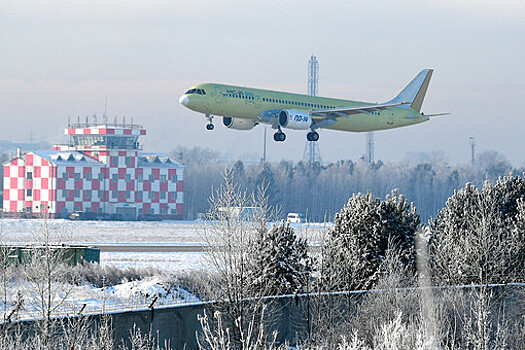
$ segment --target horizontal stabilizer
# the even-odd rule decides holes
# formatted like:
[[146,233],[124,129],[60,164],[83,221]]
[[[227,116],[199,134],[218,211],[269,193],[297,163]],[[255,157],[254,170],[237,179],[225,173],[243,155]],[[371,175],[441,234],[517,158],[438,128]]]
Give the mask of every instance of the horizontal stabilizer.
[[425,116],[430,117],[441,116],[445,115],[449,115],[452,113],[448,112],[444,112],[444,113],[426,114],[424,114]]

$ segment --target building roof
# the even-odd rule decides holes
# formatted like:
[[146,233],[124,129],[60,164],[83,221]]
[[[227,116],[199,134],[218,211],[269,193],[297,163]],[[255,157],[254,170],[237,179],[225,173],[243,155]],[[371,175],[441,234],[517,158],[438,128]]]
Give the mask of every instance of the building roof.
[[95,166],[104,166],[103,163],[81,152],[75,151],[44,150],[37,150],[32,152],[43,158],[56,165],[68,165],[73,166],[75,165],[80,166],[84,165]]
[[177,162],[172,159],[166,155],[161,153],[138,153],[138,167],[149,167],[160,168],[164,167],[171,168],[183,168],[184,166]]

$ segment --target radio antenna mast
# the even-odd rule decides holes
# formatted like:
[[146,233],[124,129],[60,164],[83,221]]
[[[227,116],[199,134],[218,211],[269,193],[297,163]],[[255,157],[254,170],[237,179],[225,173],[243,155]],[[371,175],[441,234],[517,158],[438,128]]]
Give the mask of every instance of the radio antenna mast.
[[[316,56],[311,55],[308,65],[308,88],[307,86],[308,95],[313,96],[317,96],[318,92],[319,65]],[[303,155],[303,159],[308,161],[308,162],[312,167],[317,161],[320,165],[322,162],[319,147],[317,142],[313,141],[306,141],[305,147]]]

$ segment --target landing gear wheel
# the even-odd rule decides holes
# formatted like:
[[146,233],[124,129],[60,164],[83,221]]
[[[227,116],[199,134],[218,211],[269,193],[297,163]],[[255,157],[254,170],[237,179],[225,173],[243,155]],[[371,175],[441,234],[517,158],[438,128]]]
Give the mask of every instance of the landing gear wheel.
[[317,132],[313,131],[308,133],[307,134],[307,139],[308,141],[312,141],[314,142],[319,140],[319,134]]
[[276,132],[274,135],[274,140],[277,142],[281,142],[285,141],[286,137],[286,135],[282,132]]
[[214,129],[213,120],[213,115],[209,114],[207,114],[205,115],[209,123],[209,125],[208,123],[206,127],[208,131],[209,129],[210,131]]

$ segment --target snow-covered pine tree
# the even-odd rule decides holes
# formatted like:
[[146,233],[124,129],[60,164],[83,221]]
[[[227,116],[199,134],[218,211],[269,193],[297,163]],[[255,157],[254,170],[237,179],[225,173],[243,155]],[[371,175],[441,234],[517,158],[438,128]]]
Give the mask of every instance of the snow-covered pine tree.
[[524,280],[523,272],[525,268],[525,249],[523,216],[519,213],[523,209],[522,202],[525,197],[525,181],[520,177],[511,176],[501,178],[493,185],[487,180],[480,191],[468,182],[463,189],[456,191],[448,200],[444,209],[440,210],[436,218],[430,221],[431,236],[429,242],[429,253],[431,269],[436,282],[442,284],[499,283],[511,282]]
[[420,224],[420,217],[416,212],[413,204],[409,204],[403,195],[394,190],[384,201],[374,197],[371,193],[363,194],[359,193],[352,196],[348,202],[336,216],[334,228],[329,232],[323,253],[323,278],[327,289],[334,290],[355,290],[372,288],[377,281],[386,258],[389,249],[397,252],[399,260],[411,270],[415,271],[415,240],[416,232]]
[[304,291],[312,272],[312,259],[308,254],[306,240],[298,238],[290,226],[282,222],[279,226],[274,226],[269,230],[260,231],[259,242],[256,244],[259,251],[258,261],[254,270],[254,284],[265,288],[270,295],[287,294],[293,294]]

